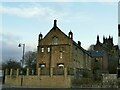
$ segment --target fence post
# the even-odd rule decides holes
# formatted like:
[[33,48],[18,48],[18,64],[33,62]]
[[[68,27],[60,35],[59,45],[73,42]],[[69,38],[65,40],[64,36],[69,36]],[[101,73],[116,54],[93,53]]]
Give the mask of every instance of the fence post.
[[39,67],[38,69],[38,79],[40,77],[40,73],[41,69]]
[[16,75],[19,76],[19,69],[17,69]]
[[76,80],[76,68],[74,68],[74,76]]
[[27,76],[29,76],[29,68],[27,68]]
[[51,67],[50,70],[50,75],[52,78],[53,74],[53,67]]
[[67,76],[67,68],[64,68],[64,75],[66,79]]
[[10,78],[11,78],[13,71],[13,69],[10,69]]
[[32,75],[34,75],[34,70],[32,69],[31,73],[32,71]]

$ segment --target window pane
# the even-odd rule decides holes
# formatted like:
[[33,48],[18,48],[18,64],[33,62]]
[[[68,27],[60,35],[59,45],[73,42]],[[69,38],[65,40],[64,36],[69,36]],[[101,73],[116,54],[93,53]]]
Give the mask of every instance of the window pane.
[[46,64],[39,64],[39,67],[42,68],[46,67]]
[[59,69],[60,68],[64,68],[64,64],[63,63],[59,63],[61,64],[58,64]]
[[57,37],[53,37],[52,42],[52,44],[57,45],[58,43],[58,38]]
[[50,52],[50,48],[48,46],[48,52]]
[[60,59],[62,59],[62,52],[60,52]]
[[44,48],[41,48],[41,52],[44,52]]
[[40,66],[42,67],[42,68],[46,66],[44,64]]

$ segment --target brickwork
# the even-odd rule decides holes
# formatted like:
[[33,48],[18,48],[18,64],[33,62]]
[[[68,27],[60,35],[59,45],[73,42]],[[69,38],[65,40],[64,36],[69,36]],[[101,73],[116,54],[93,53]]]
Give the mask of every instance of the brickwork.
[[[53,27],[47,34],[43,39],[42,35],[43,36],[40,32],[38,43],[37,52],[37,68],[41,67],[43,65],[48,68],[49,68],[53,67],[58,68],[61,63],[64,67],[71,68],[76,68],[88,70],[91,70],[91,62],[92,58],[87,52],[87,51],[82,48],[81,45],[80,40],[77,44],[73,39],[73,33],[70,31],[68,34],[68,36],[64,33],[56,26],[55,25],[58,25],[56,24],[55,23],[58,21],[54,21],[54,26],[53,25]],[[48,50],[49,48],[49,52]]]

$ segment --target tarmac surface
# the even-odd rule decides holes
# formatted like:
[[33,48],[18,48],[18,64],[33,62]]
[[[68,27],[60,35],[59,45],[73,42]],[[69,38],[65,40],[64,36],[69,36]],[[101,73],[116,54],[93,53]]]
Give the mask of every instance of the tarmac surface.
[[110,88],[112,89],[108,88],[103,88],[105,89],[101,88],[2,88],[2,90],[120,90],[120,89],[116,88],[118,89],[114,89]]
[[120,88],[33,88],[19,87],[6,87],[6,86],[1,84],[1,86],[0,84],[1,90],[120,90]]
[[0,90],[120,90],[120,88],[83,88],[77,87],[79,88],[36,88],[30,87],[32,88],[22,87],[15,87],[17,86],[11,87],[7,86],[3,84],[3,86],[1,82],[0,81]]

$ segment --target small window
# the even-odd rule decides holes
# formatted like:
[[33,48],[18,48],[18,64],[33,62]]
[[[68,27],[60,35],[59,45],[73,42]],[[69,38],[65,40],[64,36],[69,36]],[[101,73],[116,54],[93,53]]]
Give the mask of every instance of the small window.
[[64,64],[63,63],[59,63],[58,66],[58,68],[64,68]]
[[44,52],[44,48],[41,48],[41,52]]
[[58,38],[56,36],[52,38],[52,43],[53,45],[57,45],[58,43]]
[[97,58],[95,58],[95,62],[98,62],[100,60]]
[[40,64],[39,67],[41,68],[45,68],[47,66],[44,64]]
[[40,66],[42,67],[42,68],[46,66],[44,64]]
[[60,59],[62,59],[62,52],[60,52]]
[[48,52],[50,52],[50,48],[48,46],[47,50],[48,48]]
[[60,49],[60,52],[64,51],[63,50],[62,46]]

